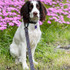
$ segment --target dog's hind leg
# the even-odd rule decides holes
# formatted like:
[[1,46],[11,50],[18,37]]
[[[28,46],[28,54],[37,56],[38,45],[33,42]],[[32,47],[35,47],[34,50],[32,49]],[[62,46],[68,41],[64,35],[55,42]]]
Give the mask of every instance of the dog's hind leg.
[[19,50],[19,46],[14,43],[13,42],[10,46],[10,53],[15,59],[15,63],[18,64],[19,62],[19,58],[18,60],[19,56],[19,53],[20,55]]
[[19,57],[19,49],[17,45],[13,43],[10,45],[10,52],[13,57]]

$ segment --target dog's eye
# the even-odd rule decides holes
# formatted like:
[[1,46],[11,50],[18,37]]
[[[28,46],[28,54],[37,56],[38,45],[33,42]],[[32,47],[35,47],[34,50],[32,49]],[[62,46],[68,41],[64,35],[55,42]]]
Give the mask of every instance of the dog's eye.
[[33,8],[33,4],[30,4],[29,8],[32,9]]
[[40,7],[39,4],[36,4],[37,9],[41,8]]

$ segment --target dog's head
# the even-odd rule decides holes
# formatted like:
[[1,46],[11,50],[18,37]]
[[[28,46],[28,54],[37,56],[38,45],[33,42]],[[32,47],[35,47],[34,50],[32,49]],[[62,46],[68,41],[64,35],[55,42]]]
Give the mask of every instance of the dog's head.
[[39,1],[27,1],[22,7],[20,11],[20,15],[23,16],[23,19],[25,23],[29,22],[30,21],[37,22],[38,20],[43,21],[45,20],[47,12],[46,9],[43,4]]

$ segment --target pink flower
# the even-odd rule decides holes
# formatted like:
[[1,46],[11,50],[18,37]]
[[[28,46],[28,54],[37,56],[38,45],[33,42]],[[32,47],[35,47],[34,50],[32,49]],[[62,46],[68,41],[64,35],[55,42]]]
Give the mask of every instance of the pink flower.
[[10,22],[9,24],[10,26],[14,26],[14,23]]
[[66,16],[69,18],[70,18],[70,15]]
[[[21,23],[20,19],[21,20],[20,14],[20,10],[23,4],[25,3],[24,0],[0,0],[0,30],[2,30],[6,29],[8,23],[10,26],[14,26],[15,23],[18,27]],[[70,24],[70,21],[65,22],[64,17],[70,18],[70,1],[69,0],[65,0],[68,2],[66,3],[62,3],[63,0],[39,0],[41,1],[48,5],[52,5],[47,8],[47,13],[48,19],[47,23],[51,24],[51,20],[54,20],[56,22]],[[39,22],[41,26],[43,24],[40,20]],[[57,6],[56,8],[56,4],[59,4],[61,6]],[[67,8],[64,8],[64,6],[67,6]],[[29,0],[31,1],[33,0]]]
[[57,21],[62,24],[64,22],[61,21]]
[[70,22],[65,22],[68,24],[70,24]]
[[6,29],[6,27],[0,27],[0,30],[2,30]]
[[63,22],[64,21],[64,17],[61,15],[60,14],[60,18]]
[[50,24],[51,24],[51,21],[46,21]]
[[39,23],[41,26],[43,24],[40,20]]

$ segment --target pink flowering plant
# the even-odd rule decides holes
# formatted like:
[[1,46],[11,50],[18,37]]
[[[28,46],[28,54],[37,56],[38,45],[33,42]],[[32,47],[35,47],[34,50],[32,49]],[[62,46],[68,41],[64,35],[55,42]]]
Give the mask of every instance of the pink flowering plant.
[[[25,3],[24,0],[0,0],[0,30],[8,29],[6,28],[9,26],[15,26],[13,25],[19,26],[21,23],[20,10],[21,6]],[[48,4],[49,5],[51,6],[45,10],[47,10],[47,15],[49,16],[49,20],[46,22],[50,24],[53,23],[50,21],[54,20],[56,22],[61,23],[70,24],[70,20],[68,21],[63,20],[65,19],[65,17],[69,19],[70,19],[70,1],[68,0],[67,0],[65,4],[61,2],[63,2],[63,0],[39,0],[45,3],[47,8]],[[42,22],[40,22],[40,25],[42,25]],[[64,7],[67,6],[66,8]]]
[[[36,65],[33,66],[35,66],[35,70],[70,70],[70,24],[69,26],[70,22],[70,0],[39,0],[44,3],[45,7],[46,7],[47,13],[46,19],[44,23],[40,21],[41,22],[39,22],[41,26],[40,25],[41,29],[42,33],[41,39],[36,49],[35,56],[36,61],[40,64]],[[17,65],[16,66],[14,58],[10,55],[9,47],[12,41],[17,28],[18,28],[18,26],[22,23],[22,19],[20,15],[20,9],[25,2],[23,1],[25,0],[0,0],[0,70],[22,70],[22,66],[21,64]],[[29,62],[27,57],[27,63],[29,66]]]

